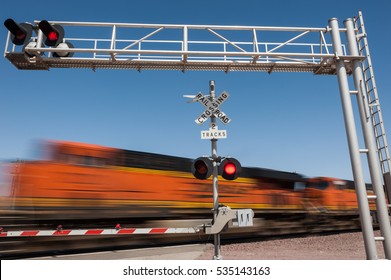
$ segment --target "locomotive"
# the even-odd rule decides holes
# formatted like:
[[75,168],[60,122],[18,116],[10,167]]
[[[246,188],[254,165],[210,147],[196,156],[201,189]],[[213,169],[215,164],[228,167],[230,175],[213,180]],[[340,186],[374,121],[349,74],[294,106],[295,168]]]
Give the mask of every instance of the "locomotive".
[[[199,219],[210,218],[213,206],[211,180],[196,180],[191,172],[192,160],[187,158],[151,153],[105,147],[97,145],[64,141],[49,141],[46,145],[46,158],[42,160],[21,161],[9,164],[9,194],[2,197],[2,213],[10,213],[14,216],[42,223],[68,223],[113,220],[137,221],[175,219]],[[353,182],[329,177],[308,178],[300,174],[263,168],[243,167],[239,178],[233,181],[219,180],[219,203],[234,208],[252,208],[256,219],[262,219],[262,227],[287,228],[301,229],[306,228],[326,227],[332,229],[336,227],[359,228],[358,207]]]

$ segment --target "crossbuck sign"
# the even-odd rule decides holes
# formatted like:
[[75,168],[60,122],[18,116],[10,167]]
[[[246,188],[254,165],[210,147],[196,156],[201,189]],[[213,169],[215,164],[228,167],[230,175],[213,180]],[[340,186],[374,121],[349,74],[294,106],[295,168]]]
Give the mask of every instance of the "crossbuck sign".
[[231,120],[224,112],[219,109],[220,105],[228,99],[229,95],[226,91],[222,92],[220,96],[212,100],[207,96],[206,96],[201,93],[199,93],[196,95],[194,100],[197,101],[203,105],[206,109],[195,121],[197,124],[201,125],[210,117],[214,115],[217,118],[221,120],[223,124],[228,124]]

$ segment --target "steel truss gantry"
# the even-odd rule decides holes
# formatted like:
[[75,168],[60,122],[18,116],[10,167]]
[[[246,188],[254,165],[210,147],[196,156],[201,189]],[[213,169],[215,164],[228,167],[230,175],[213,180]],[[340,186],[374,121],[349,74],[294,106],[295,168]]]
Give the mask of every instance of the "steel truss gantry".
[[[67,35],[75,37],[66,37],[64,41],[71,42],[75,47],[73,57],[54,59],[53,54],[57,48],[45,47],[42,43],[42,31],[36,30],[37,36],[32,39],[38,41],[37,47],[26,47],[27,57],[24,52],[18,52],[8,38],[4,55],[19,69],[44,70],[52,68],[89,68],[94,69],[179,70],[183,71],[192,70],[246,71],[281,72],[312,72],[318,74],[335,74],[336,69],[335,58],[329,36],[330,28],[276,27],[247,26],[187,25],[161,24],[140,24],[73,22],[50,21],[51,24],[58,24],[64,27]],[[343,52],[338,54],[339,58],[350,61],[361,57],[348,55],[344,47]],[[94,34],[99,37],[106,33],[106,38],[89,38],[84,34]],[[36,26],[39,21],[33,22]]]
[[[66,33],[63,41],[71,43],[73,56],[65,57],[56,57],[52,55],[59,49],[43,45],[43,32],[35,28],[34,44],[23,47],[13,45],[9,32],[6,43],[4,56],[19,69],[34,70],[47,70],[51,68],[130,69],[140,70],[179,70],[184,72],[188,70],[248,71],[273,72],[311,72],[315,74],[336,75],[338,80],[351,161],[357,196],[366,252],[368,259],[378,259],[375,241],[382,241],[386,258],[391,260],[391,232],[389,212],[384,191],[384,182],[390,201],[391,197],[390,157],[368,44],[362,13],[360,11],[357,18],[344,20],[344,28],[339,27],[338,19],[330,19],[327,26],[323,28],[289,27],[197,25],[72,22],[48,21],[65,27]],[[366,147],[359,149],[351,95],[357,97],[358,110]],[[375,196],[367,196],[361,159],[361,153],[366,153]],[[368,199],[374,199],[376,203],[376,211],[382,237],[375,237],[371,219]],[[353,77],[354,90],[349,89],[349,77]],[[36,26],[41,21],[34,21]]]

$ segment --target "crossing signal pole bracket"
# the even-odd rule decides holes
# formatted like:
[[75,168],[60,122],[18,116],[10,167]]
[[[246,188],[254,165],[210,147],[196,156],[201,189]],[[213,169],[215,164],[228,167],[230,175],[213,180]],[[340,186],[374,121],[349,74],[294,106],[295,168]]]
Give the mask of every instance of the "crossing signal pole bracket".
[[254,213],[252,209],[238,209],[234,210],[227,206],[223,206],[218,208],[217,216],[212,225],[205,227],[205,234],[217,234],[221,232],[228,224],[228,227],[248,227],[253,226],[253,221]]

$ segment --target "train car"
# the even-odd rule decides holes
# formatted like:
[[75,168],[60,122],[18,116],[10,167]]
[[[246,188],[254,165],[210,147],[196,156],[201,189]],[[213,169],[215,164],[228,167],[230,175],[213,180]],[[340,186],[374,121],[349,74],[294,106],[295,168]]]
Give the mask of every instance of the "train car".
[[[317,177],[313,178],[308,178],[305,193],[305,197],[312,203],[313,207],[317,207],[322,209],[324,211],[340,211],[344,212],[349,211],[358,211],[358,203],[353,181],[343,180],[335,178],[327,177]],[[374,195],[370,185],[367,184],[367,191],[368,195]],[[370,203],[370,209],[375,211],[375,204],[372,200]]]
[[[12,168],[12,206],[15,211],[34,213],[34,218],[40,220],[50,220],[145,217],[150,218],[173,217],[200,217],[210,216],[213,205],[212,180],[196,180],[191,173],[191,159],[150,153],[111,148],[88,144],[60,141],[53,141],[46,145],[47,160],[31,161],[15,163]],[[304,177],[300,174],[257,168],[243,168],[242,176],[234,181],[219,180],[219,190],[220,203],[235,208],[252,208],[256,213],[301,212],[305,212],[301,191],[295,191],[296,185],[304,182]]]
[[[13,216],[31,220],[41,224],[91,223],[107,221],[139,221],[169,219],[203,219],[212,217],[213,199],[212,180],[196,180],[191,172],[192,159],[151,153],[112,148],[96,145],[63,141],[51,141],[46,146],[46,158],[42,160],[18,162],[11,165],[10,193],[8,207]],[[279,230],[284,233],[297,232],[304,232],[308,229],[332,228],[334,224],[344,225],[348,229],[352,227],[359,228],[357,203],[354,190],[350,188],[347,181],[327,177],[307,178],[300,174],[262,168],[247,168],[242,168],[241,176],[232,182],[219,178],[219,203],[234,208],[252,208],[255,213],[255,218],[262,221],[256,230],[260,232],[268,229]]]

